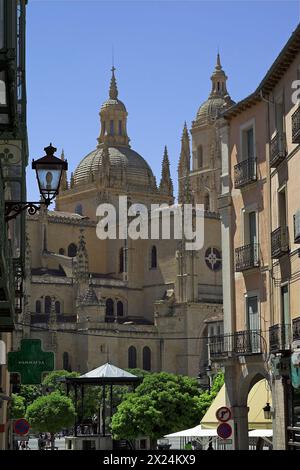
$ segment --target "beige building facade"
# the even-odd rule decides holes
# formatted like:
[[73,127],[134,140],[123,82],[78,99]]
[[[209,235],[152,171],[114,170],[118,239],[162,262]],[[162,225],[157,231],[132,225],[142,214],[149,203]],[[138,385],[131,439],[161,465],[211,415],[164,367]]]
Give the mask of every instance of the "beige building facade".
[[[220,188],[221,153],[216,136],[219,112],[232,104],[226,88],[226,78],[218,55],[216,68],[212,76],[212,90],[207,101],[200,107],[192,128],[192,143],[186,124],[183,130],[178,170],[179,184],[179,206],[174,201],[168,154],[166,147],[163,155],[161,179],[159,186],[148,162],[131,147],[127,129],[127,109],[119,98],[114,67],[112,73],[109,94],[100,111],[100,130],[96,149],[84,157],[70,177],[63,175],[62,186],[54,211],[41,210],[37,215],[27,218],[27,253],[26,308],[20,319],[15,344],[16,350],[22,337],[41,338],[45,350],[55,351],[56,369],[72,369],[83,373],[108,361],[121,368],[135,367],[156,371],[165,371],[193,376],[204,373],[209,361],[207,339],[209,333],[222,333],[222,260],[220,219],[216,204]],[[116,210],[118,229],[123,212],[119,209],[119,196],[126,196],[128,204],[143,204],[148,208],[153,204],[166,204],[175,209],[185,203],[205,203],[203,248],[187,251],[184,238],[176,239],[172,230],[170,239],[99,239],[97,229],[100,219],[97,209],[103,203],[112,204]],[[129,214],[129,222],[134,218]]]
[[248,418],[247,397],[254,384],[263,378],[267,379],[270,402],[272,397],[271,415],[273,423],[273,449],[295,448],[296,432],[292,428],[299,425],[299,344],[299,257],[297,223],[300,202],[297,189],[300,168],[299,137],[299,100],[295,99],[295,92],[299,78],[300,50],[300,29],[298,26],[254,93],[238,103],[223,114],[224,120],[220,132],[222,155],[222,192],[218,202],[222,221],[224,336],[211,339],[211,356],[225,365],[225,374],[227,401],[233,412],[233,436],[235,449],[248,449]]

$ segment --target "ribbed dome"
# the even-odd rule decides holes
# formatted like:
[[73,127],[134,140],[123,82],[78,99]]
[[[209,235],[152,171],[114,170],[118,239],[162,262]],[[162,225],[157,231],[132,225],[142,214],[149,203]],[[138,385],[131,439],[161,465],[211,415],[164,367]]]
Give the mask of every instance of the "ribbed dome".
[[[126,173],[127,186],[144,192],[147,192],[156,190],[156,185],[154,176],[150,167],[144,159],[136,152],[129,147],[108,147],[110,166],[110,180],[112,184],[122,179],[122,174]],[[101,176],[102,168],[102,161],[103,147],[99,147],[87,155],[79,164],[74,173],[74,186],[90,182],[91,182],[91,178],[95,181]]]
[[103,103],[101,107],[101,110],[109,108],[125,112],[127,112],[126,108],[123,102],[117,99],[109,99]]
[[198,110],[196,120],[198,122],[205,123],[215,119],[220,111],[222,111],[227,107],[232,106],[230,105],[234,104],[228,94],[226,98],[220,97],[211,97],[203,103],[201,105]]

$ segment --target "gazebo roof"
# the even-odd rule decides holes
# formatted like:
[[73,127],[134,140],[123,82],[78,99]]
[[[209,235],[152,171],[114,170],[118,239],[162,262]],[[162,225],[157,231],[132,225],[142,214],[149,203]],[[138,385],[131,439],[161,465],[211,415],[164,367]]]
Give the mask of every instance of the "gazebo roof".
[[107,363],[79,377],[82,378],[102,378],[100,377],[107,378],[136,378],[138,377],[134,375],[113,365],[109,363]]
[[66,382],[73,383],[81,384],[85,383],[96,384],[100,385],[111,384],[128,384],[141,381],[141,378],[132,374],[113,365],[109,363],[103,365],[78,377],[74,377],[66,378]]

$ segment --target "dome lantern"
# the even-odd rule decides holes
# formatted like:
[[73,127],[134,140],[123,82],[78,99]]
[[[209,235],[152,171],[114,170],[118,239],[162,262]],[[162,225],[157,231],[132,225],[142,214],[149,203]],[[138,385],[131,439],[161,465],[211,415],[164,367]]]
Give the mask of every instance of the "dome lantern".
[[109,99],[103,103],[99,113],[100,117],[101,127],[100,135],[98,138],[98,147],[102,147],[104,143],[111,146],[124,146],[129,147],[129,142],[130,140],[127,134],[127,116],[128,114],[124,103],[118,99],[118,92],[115,74],[115,67],[113,66],[111,70],[112,74],[109,92]]

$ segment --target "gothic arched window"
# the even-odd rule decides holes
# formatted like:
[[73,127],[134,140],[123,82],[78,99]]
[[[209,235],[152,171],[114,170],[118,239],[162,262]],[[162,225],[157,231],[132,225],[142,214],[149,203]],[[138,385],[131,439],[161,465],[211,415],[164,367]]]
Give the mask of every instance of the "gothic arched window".
[[124,248],[122,247],[119,252],[119,273],[123,273],[124,271]]
[[121,137],[122,133],[122,122],[123,121],[119,120],[119,134]]
[[50,296],[46,296],[45,299],[45,314],[50,314],[51,312],[51,298]]
[[40,314],[41,312],[41,302],[42,301],[38,300],[36,302],[36,313]]
[[114,316],[114,304],[113,300],[109,298],[109,299],[106,300],[106,316]]
[[83,208],[81,204],[77,204],[75,208],[75,213],[82,216],[83,214]]
[[134,346],[130,346],[128,350],[128,368],[132,368],[133,369],[137,367],[137,352],[135,347]]
[[152,269],[157,267],[157,251],[156,246],[152,246],[150,254],[150,268]]
[[143,369],[149,371],[151,370],[151,352],[150,348],[146,346],[146,347],[143,348]]
[[73,258],[74,257],[77,255],[77,246],[73,243],[71,243],[68,247],[68,256]]
[[196,156],[197,164],[196,162],[197,168],[195,169],[201,169],[203,166],[203,149],[202,145],[199,145],[197,149],[197,153]]
[[56,301],[55,304],[55,310],[56,314],[60,314],[61,312],[61,305],[59,301]]
[[117,316],[123,316],[124,314],[124,307],[122,302],[120,301],[118,301],[117,304]]

